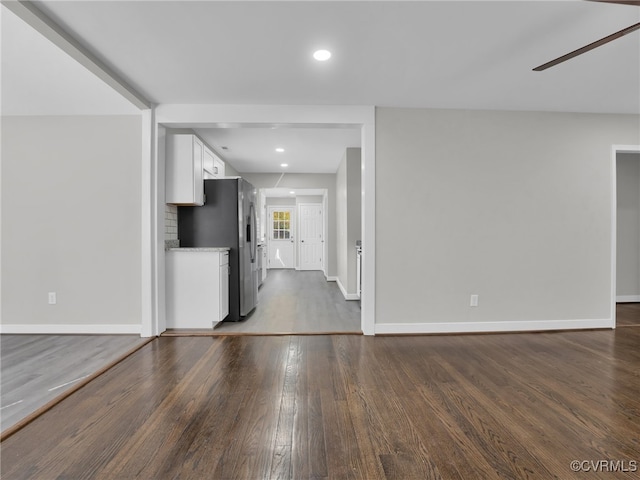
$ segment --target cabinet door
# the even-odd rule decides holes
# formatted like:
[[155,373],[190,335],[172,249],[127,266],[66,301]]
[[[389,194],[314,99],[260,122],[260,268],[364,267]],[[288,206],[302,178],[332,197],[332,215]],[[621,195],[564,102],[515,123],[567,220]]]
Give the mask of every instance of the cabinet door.
[[220,266],[220,285],[219,318],[220,321],[224,320],[229,314],[229,276],[230,268],[229,264]]
[[195,135],[185,134],[173,134],[167,136],[166,149],[166,185],[165,200],[167,204],[188,205],[203,205],[204,201],[203,170],[203,159],[204,145]]
[[263,254],[262,269],[260,273],[262,277],[262,281],[266,280],[267,275],[267,271],[268,257],[267,249],[266,246],[263,250]]
[[204,149],[204,145],[197,137],[193,136],[193,182],[194,204],[199,205],[203,205],[204,203],[203,163]]
[[204,179],[209,179],[216,178],[214,174],[215,172],[215,154],[208,148],[204,145],[203,167],[204,173]]
[[221,178],[225,177],[225,165],[223,161],[216,157],[215,159],[214,166],[214,174],[215,178]]

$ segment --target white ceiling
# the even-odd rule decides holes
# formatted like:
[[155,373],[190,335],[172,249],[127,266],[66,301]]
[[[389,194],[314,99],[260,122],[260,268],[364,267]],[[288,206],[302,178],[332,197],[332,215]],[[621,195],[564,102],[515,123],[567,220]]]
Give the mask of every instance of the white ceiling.
[[139,110],[83,66],[62,51],[6,8],[2,7],[0,11],[1,39],[1,87],[0,94],[2,115],[44,115],[137,114]]
[[[379,106],[624,113],[640,114],[640,32],[636,32],[541,73],[530,70],[537,65],[640,21],[640,7],[571,0],[567,1],[459,1],[321,2],[115,1],[35,2],[42,10],[153,103],[375,105]],[[129,106],[99,86],[90,86],[85,74],[50,50],[35,46],[35,40],[15,30],[15,22],[2,7],[2,114],[85,113],[86,108],[95,113],[127,113]],[[248,162],[259,153],[271,164],[279,160],[269,152],[275,141],[269,130],[243,129],[236,131],[199,131],[207,141],[230,144],[229,156],[242,172],[261,167]],[[317,143],[299,129],[286,133],[289,164],[310,158],[319,144],[331,143],[326,137]],[[319,47],[329,48],[334,54],[330,62],[317,63],[310,56]],[[344,141],[353,146],[353,132],[321,132],[333,138],[344,134]],[[241,136],[246,135],[246,148]]]
[[[280,171],[303,173],[336,173],[347,147],[360,147],[361,129],[349,128],[309,128],[305,127],[293,128],[270,127],[261,128],[194,128],[197,134],[238,171],[242,173]],[[275,148],[283,148],[285,152],[277,152]],[[283,163],[289,165],[285,168],[281,167]]]

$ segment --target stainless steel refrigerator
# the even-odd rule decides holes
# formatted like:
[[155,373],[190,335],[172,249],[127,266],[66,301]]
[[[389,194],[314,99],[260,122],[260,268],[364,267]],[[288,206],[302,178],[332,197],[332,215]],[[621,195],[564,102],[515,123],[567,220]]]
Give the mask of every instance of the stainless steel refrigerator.
[[187,207],[178,207],[178,235],[181,247],[229,247],[230,278],[229,283],[229,315],[226,321],[238,321],[254,310],[257,304],[258,290],[256,208],[256,189],[248,182],[241,178],[204,180],[205,203],[203,206]]

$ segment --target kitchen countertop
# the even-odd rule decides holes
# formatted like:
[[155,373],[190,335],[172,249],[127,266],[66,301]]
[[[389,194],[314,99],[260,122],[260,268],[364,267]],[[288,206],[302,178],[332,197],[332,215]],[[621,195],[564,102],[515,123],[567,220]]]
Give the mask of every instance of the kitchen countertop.
[[222,252],[229,251],[231,247],[181,247],[177,248],[170,248],[166,250],[168,251],[191,252]]

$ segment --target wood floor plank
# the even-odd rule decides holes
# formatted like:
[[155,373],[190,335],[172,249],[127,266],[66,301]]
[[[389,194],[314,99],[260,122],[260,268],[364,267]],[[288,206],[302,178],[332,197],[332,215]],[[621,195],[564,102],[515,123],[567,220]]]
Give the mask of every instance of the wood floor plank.
[[331,337],[320,338],[322,343],[311,341],[305,337],[299,337],[299,343],[297,353],[298,371],[295,392],[295,409],[292,467],[292,478],[329,478],[329,468],[327,462],[327,440],[324,421],[326,417],[323,411],[321,396],[321,391],[325,390],[329,391],[333,389],[331,378],[327,373],[329,369],[332,347]]
[[[233,479],[414,479],[587,478],[569,468],[571,460],[637,461],[640,457],[639,328],[624,328],[607,331],[496,335],[393,337],[336,336],[230,337],[159,337],[0,444],[0,473],[3,479]],[[628,476],[590,472],[590,478],[634,478]]]
[[298,376],[299,360],[299,338],[293,337],[289,340],[282,393],[278,415],[275,435],[273,441],[273,455],[270,474],[270,478],[289,478],[291,474],[291,460],[292,452],[295,411],[295,401],[296,381]]
[[[313,389],[306,398],[308,411],[307,428],[308,433],[307,438],[307,445],[309,464],[309,478],[328,478],[328,469],[326,451],[326,441],[325,426],[323,421],[324,417],[322,407],[321,395],[319,389]],[[302,441],[304,441],[304,437],[300,436]]]

